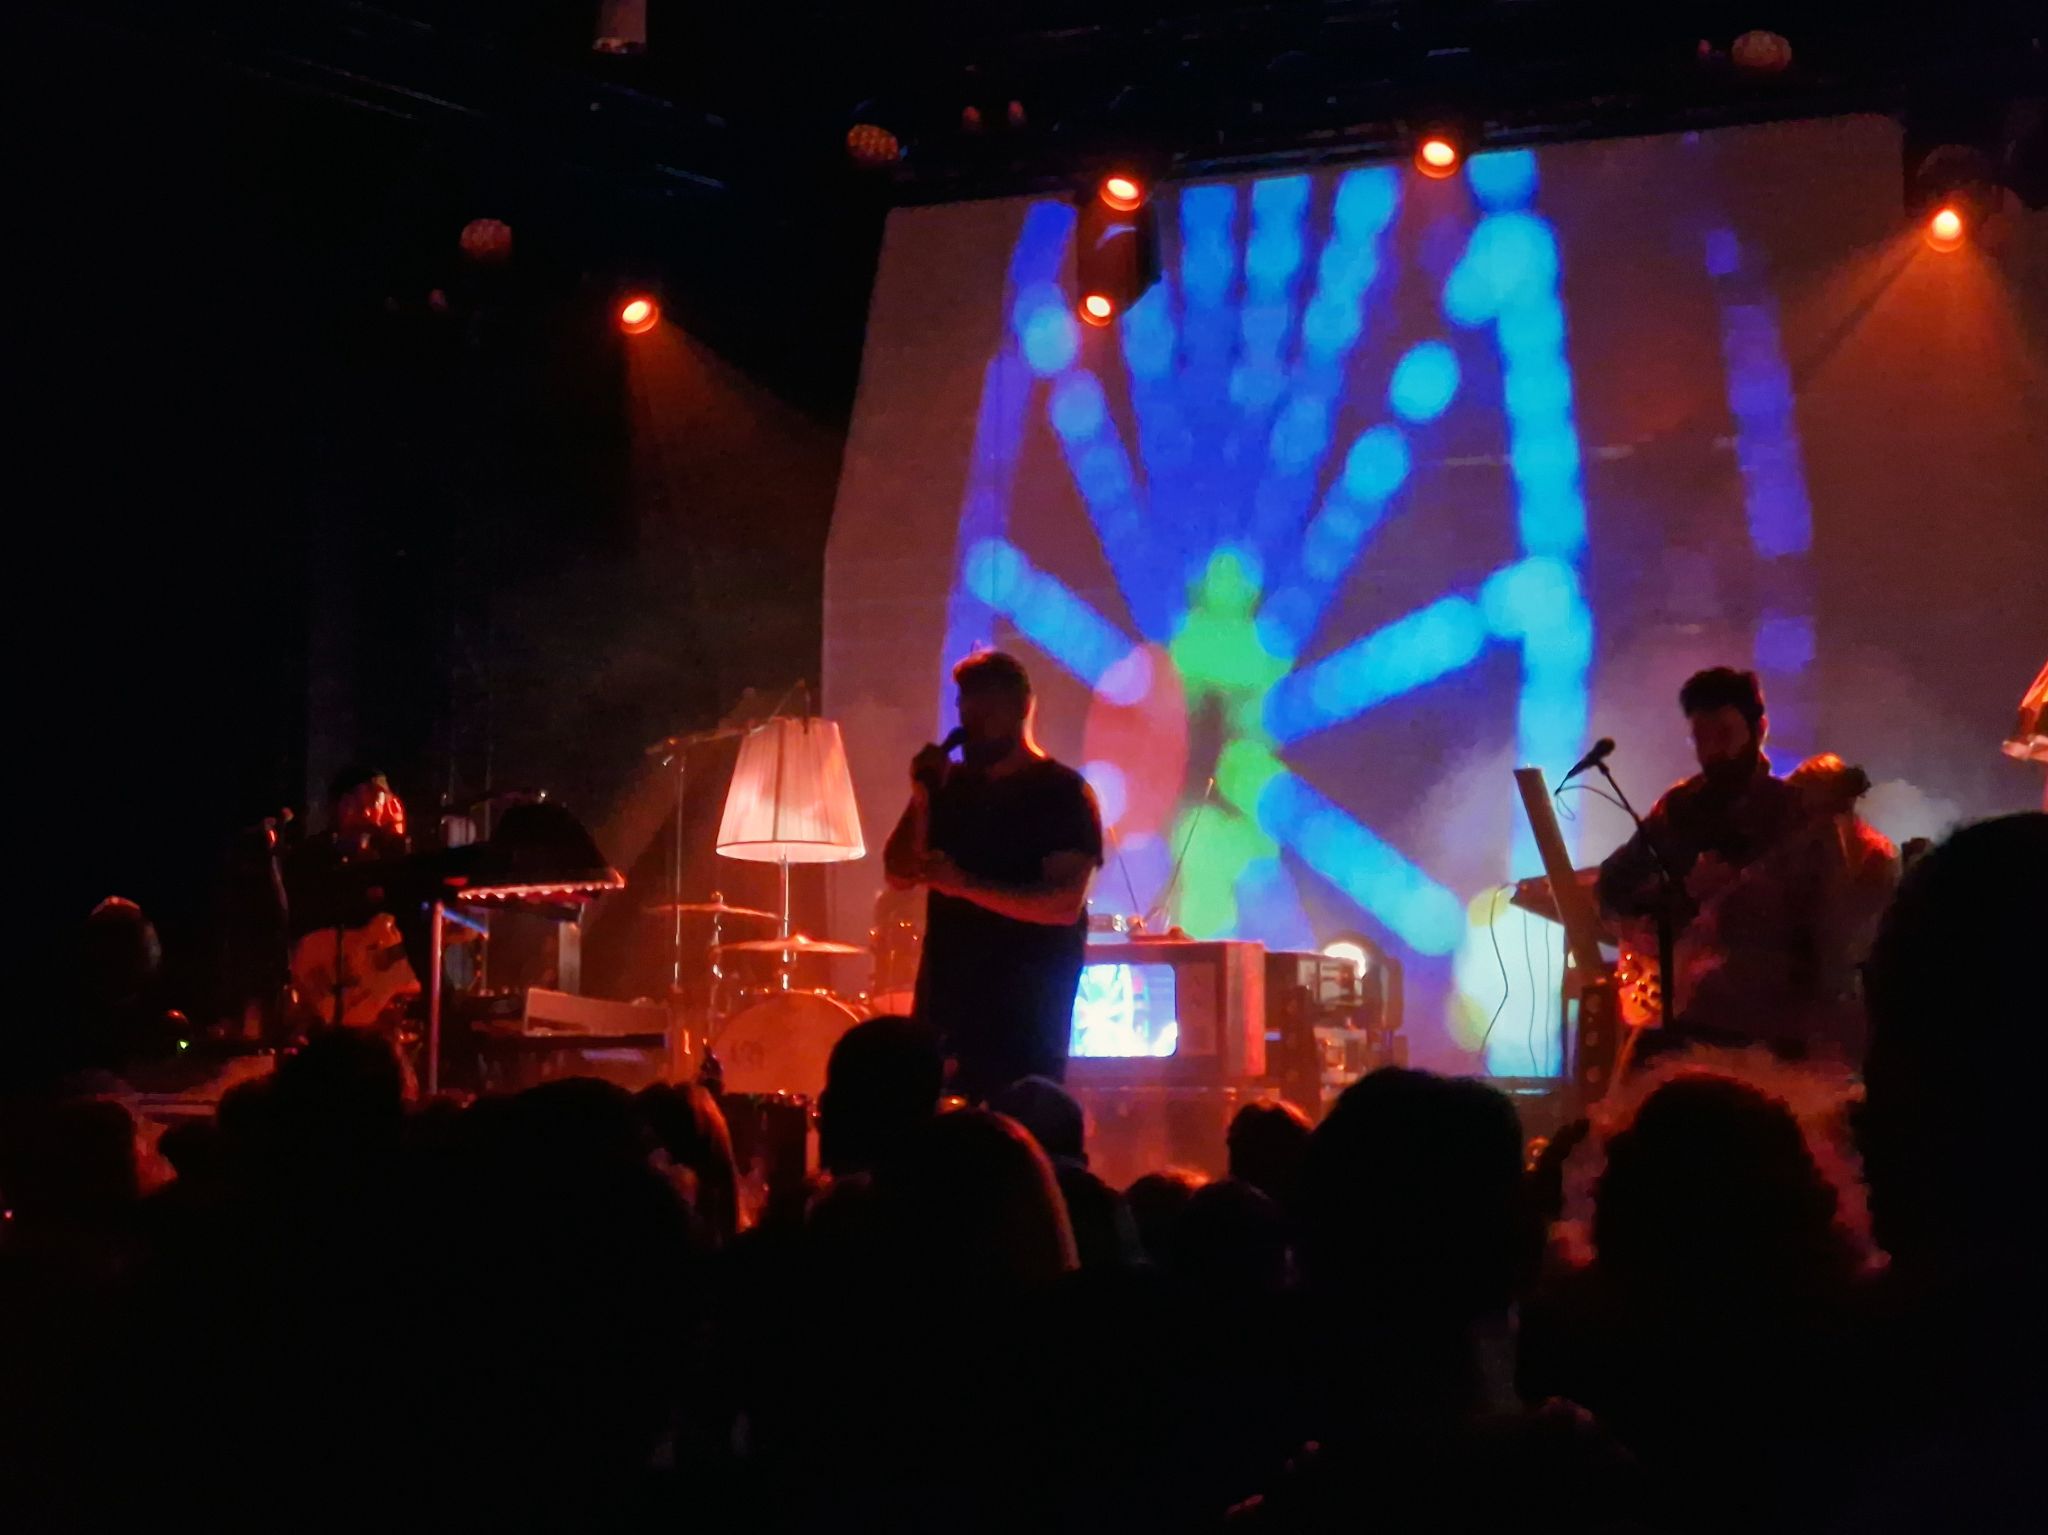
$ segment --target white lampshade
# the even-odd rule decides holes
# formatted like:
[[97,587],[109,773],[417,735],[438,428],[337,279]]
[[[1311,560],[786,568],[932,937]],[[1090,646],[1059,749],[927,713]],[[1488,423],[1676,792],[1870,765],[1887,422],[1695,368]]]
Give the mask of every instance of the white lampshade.
[[857,860],[866,852],[839,725],[826,720],[775,717],[748,732],[741,745],[719,829],[717,852],[736,859],[767,862],[821,863]]

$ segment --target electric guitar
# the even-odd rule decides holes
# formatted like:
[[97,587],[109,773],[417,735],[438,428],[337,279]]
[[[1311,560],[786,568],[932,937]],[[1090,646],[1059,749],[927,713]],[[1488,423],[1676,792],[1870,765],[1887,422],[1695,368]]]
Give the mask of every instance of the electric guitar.
[[396,922],[390,913],[378,912],[364,925],[351,929],[322,928],[305,934],[294,944],[289,971],[297,997],[296,1015],[305,1022],[365,1026],[379,1023],[395,1005],[419,993],[422,985],[410,966]]
[[[1674,945],[1680,976],[1672,995],[1679,1008],[1689,1005],[1685,951],[1703,943],[1719,945],[1726,941],[1720,933],[1722,913],[1738,898],[1774,880],[1795,874],[1802,860],[1809,860],[1831,841],[1839,844],[1842,834],[1834,817],[1819,816],[1799,827],[1756,858],[1738,868],[1700,902],[1692,918],[1677,929]],[[1621,946],[1615,979],[1620,1017],[1630,1028],[1641,1028],[1661,1021],[1669,979],[1661,974],[1655,922],[1629,921],[1614,924]],[[1818,920],[1826,914],[1813,910],[1807,915]]]

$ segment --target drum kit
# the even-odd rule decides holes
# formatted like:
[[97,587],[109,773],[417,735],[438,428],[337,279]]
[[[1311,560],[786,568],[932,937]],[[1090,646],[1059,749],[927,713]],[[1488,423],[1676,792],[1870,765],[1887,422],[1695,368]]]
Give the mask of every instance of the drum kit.
[[908,983],[885,992],[878,986],[855,998],[828,989],[796,986],[799,961],[870,954],[869,946],[811,937],[801,932],[729,940],[724,936],[728,925],[780,924],[778,913],[730,904],[715,890],[704,901],[669,901],[645,909],[648,916],[706,919],[710,924],[706,953],[706,1002],[694,1019],[705,1062],[702,1074],[716,1079],[724,1093],[743,1095],[794,1095],[814,1100],[823,1090],[828,1056],[842,1034],[866,1017],[909,1005]]

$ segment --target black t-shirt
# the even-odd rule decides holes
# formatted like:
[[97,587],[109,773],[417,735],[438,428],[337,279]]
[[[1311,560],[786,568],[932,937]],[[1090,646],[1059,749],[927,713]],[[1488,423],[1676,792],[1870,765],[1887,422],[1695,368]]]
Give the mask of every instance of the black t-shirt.
[[[933,892],[929,897],[926,932],[917,988],[917,1012],[944,1030],[966,1073],[980,1076],[979,1059],[989,1057],[989,1089],[1012,1079],[1003,1072],[1060,1074],[1086,935],[1086,917],[1059,927],[1016,920],[962,899]],[[1042,758],[998,778],[958,769],[932,798],[929,845],[969,875],[1013,884],[1040,880],[1045,858],[1061,852],[1081,853],[1100,866],[1103,847],[1101,824],[1092,792],[1078,772]]]

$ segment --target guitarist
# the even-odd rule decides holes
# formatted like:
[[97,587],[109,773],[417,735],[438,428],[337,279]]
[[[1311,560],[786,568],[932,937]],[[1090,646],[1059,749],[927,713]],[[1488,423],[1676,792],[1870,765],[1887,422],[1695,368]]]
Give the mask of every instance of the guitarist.
[[373,985],[380,994],[414,989],[427,970],[428,936],[421,912],[425,897],[413,888],[404,805],[381,772],[362,765],[344,770],[332,781],[330,830],[303,842],[286,860],[285,877],[293,942],[293,973],[300,992],[297,1013],[302,1022],[333,1025],[359,1014],[364,998],[350,994]]
[[1755,673],[1719,666],[1690,676],[1678,694],[1701,771],[1667,791],[1644,819],[1644,826],[1600,866],[1597,892],[1602,911],[1620,930],[1641,933],[1668,919],[1677,935],[1677,976],[1662,978],[1671,1007],[1670,1025],[1661,1038],[1643,1044],[1660,1052],[1693,1043],[1728,1045],[1766,1044],[1786,1055],[1805,1055],[1819,980],[1822,938],[1819,892],[1803,889],[1808,859],[1765,864],[1767,855],[1787,844],[1808,820],[1798,789],[1773,774],[1763,750],[1769,727],[1764,697]]

